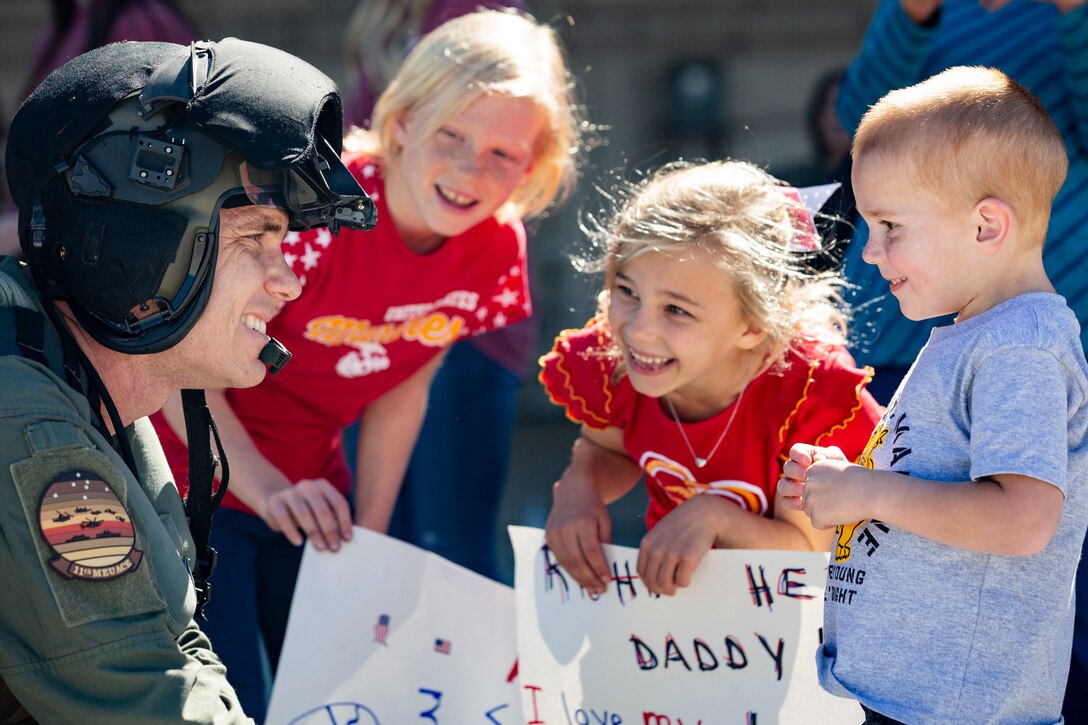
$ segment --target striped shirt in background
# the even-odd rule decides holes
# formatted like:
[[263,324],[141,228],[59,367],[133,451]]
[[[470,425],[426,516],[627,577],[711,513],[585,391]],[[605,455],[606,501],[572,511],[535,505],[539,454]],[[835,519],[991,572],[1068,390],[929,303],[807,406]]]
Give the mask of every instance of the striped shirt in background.
[[[995,13],[983,9],[977,0],[945,0],[938,23],[932,29],[916,25],[903,13],[898,0],[882,0],[867,32],[859,55],[848,68],[838,95],[838,110],[844,127],[852,134],[866,110],[890,90],[912,85],[955,65],[979,65],[998,68],[1038,95],[1064,136],[1070,163],[1068,178],[1055,200],[1044,253],[1044,265],[1058,293],[1064,296],[1080,322],[1082,344],[1088,342],[1088,220],[1088,6],[1061,15],[1052,3],[1017,0]],[[900,315],[899,306],[876,268],[860,259],[868,228],[858,219],[858,229],[845,254],[846,276],[858,288],[850,300],[855,309],[852,350],[858,363],[880,367],[908,367],[928,338],[930,328],[948,319],[913,322]]]

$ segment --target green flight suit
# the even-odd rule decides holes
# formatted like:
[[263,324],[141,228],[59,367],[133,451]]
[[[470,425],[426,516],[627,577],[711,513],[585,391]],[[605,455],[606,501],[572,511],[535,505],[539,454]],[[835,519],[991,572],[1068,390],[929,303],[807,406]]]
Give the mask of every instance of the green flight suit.
[[[243,713],[219,659],[193,620],[196,599],[192,578],[193,546],[182,506],[158,440],[146,417],[128,428],[138,475],[134,475],[94,425],[88,400],[43,365],[18,355],[0,355],[0,581],[0,722],[77,723],[253,723]],[[0,307],[17,306],[42,309],[30,277],[12,257],[0,258]]]

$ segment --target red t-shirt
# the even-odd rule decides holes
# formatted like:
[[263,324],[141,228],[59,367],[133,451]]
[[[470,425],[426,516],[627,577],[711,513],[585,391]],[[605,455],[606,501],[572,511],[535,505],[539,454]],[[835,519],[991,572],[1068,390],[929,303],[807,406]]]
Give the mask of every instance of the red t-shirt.
[[[626,376],[614,379],[617,360],[608,322],[598,316],[581,329],[561,332],[552,351],[542,357],[539,377],[553,403],[565,407],[568,419],[594,428],[621,427],[626,453],[643,468],[649,496],[646,524],[650,529],[667,513],[693,496],[707,491],[728,498],[746,510],[764,516],[772,517],[775,490],[790,449],[795,442],[838,447],[852,460],[861,453],[880,417],[880,407],[864,388],[872,376],[871,368],[859,369],[843,346],[808,346],[803,357],[795,352],[788,355],[786,368],[766,370],[750,382],[741,400],[729,432],[705,467],[698,469],[675,421],[657,399],[637,393]],[[734,410],[733,405],[707,420],[682,424],[696,454],[707,455],[713,448]]]
[[[304,287],[301,295],[268,323],[267,332],[293,352],[289,365],[254,388],[227,390],[227,399],[261,453],[292,480],[325,477],[346,495],[351,481],[341,446],[340,429],[358,419],[367,405],[411,376],[443,349],[459,339],[511,324],[528,316],[532,312],[527,281],[525,234],[520,222],[506,224],[490,219],[445,243],[429,255],[418,255],[407,248],[397,233],[383,199],[384,185],[380,168],[363,157],[346,157],[345,162],[378,207],[378,225],[370,232],[343,229],[337,238],[326,229],[290,234],[284,243],[285,256]],[[187,489],[187,452],[159,414],[153,417],[180,488]],[[247,511],[247,507],[228,493],[222,505]]]

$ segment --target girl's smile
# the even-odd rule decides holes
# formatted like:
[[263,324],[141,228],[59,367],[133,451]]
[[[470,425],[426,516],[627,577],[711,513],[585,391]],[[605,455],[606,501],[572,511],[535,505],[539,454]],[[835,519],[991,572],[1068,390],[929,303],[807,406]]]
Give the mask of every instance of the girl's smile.
[[616,273],[610,290],[608,315],[615,339],[621,350],[629,379],[638,392],[654,397],[669,395],[682,419],[697,420],[715,415],[729,405],[746,383],[742,375],[751,350],[765,338],[746,321],[728,274],[719,267],[716,257],[699,246],[681,254],[654,250],[636,256]]
[[628,353],[629,358],[628,363],[628,368],[637,367],[644,374],[652,374],[663,371],[667,366],[673,362],[673,358],[655,357],[641,354],[637,351],[629,348]]

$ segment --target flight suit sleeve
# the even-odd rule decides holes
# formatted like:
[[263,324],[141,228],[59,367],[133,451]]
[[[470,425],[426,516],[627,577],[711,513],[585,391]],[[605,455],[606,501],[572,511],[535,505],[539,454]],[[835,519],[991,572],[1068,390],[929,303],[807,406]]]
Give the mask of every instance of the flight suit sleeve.
[[[36,721],[54,723],[252,723],[242,711],[222,665],[192,618],[195,597],[177,522],[183,520],[180,501],[174,492],[151,499],[99,434],[75,416],[44,416],[21,413],[22,405],[0,408],[0,568],[6,580],[0,590],[0,678]],[[59,399],[67,394],[55,387],[45,395]],[[58,410],[56,405],[42,404],[37,409]]]

